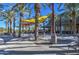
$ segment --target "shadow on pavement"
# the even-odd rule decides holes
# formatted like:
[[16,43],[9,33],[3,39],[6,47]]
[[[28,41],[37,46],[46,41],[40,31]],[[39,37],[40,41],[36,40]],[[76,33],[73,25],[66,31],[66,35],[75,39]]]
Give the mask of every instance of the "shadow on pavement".
[[[38,55],[42,54],[46,54],[49,55],[47,54],[51,55],[49,54],[58,55],[65,55],[69,53],[75,53],[75,51],[74,50],[70,50],[68,53],[68,50],[62,51],[2,51],[4,50],[0,51],[0,54],[7,55],[33,55],[40,54]],[[79,55],[78,53],[75,55]]]

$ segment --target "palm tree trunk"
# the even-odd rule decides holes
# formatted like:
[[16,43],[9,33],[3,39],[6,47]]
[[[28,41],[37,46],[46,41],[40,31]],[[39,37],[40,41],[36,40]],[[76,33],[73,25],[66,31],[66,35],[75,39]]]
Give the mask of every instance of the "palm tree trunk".
[[75,10],[72,11],[73,17],[72,16],[73,22],[73,33],[75,36],[76,32],[76,21],[75,14]]
[[60,17],[60,36],[62,33],[61,25],[62,27],[61,22],[61,15]]
[[76,20],[74,15],[74,35],[76,35]]
[[52,44],[57,43],[55,31],[55,27],[54,16],[54,3],[52,3],[51,6],[52,10],[51,21],[51,42],[49,43],[54,43]]
[[12,35],[12,20],[10,20],[10,32]]
[[75,36],[76,32],[76,20],[77,19],[73,18],[73,23],[74,21],[73,28],[73,33]]
[[8,33],[10,33],[9,21],[8,22]]
[[70,29],[72,35],[72,19],[70,19]]
[[13,20],[13,35],[15,38],[15,17]]
[[30,25],[29,27],[29,34],[30,32]]
[[21,37],[21,17],[22,15],[20,11],[20,16],[19,27],[19,33],[18,37]]
[[45,38],[45,23],[43,23],[43,24],[44,36]]
[[7,33],[9,33],[8,28],[8,21],[6,21],[6,27]]
[[38,40],[38,18],[40,15],[40,5],[41,4],[37,3],[35,5],[36,10],[35,8],[35,40]]

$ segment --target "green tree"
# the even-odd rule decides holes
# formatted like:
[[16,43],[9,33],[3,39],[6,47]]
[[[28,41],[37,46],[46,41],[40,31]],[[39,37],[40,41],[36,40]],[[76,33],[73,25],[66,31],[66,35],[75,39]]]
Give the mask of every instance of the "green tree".
[[13,6],[13,10],[17,11],[18,14],[19,12],[19,32],[18,37],[21,37],[21,30],[22,26],[21,25],[21,21],[23,18],[23,14],[26,12],[28,12],[26,11],[30,9],[25,6],[27,4],[23,3],[18,3]]
[[78,2],[77,4],[75,3],[67,3],[66,2],[65,7],[68,13],[69,11],[70,15],[70,16],[72,20],[73,26],[72,31],[73,29],[73,34],[76,34],[76,20],[77,14],[79,10],[78,11],[79,6]]
[[34,5],[35,9],[35,40],[38,40],[38,18],[40,15],[40,5],[41,4],[37,3]]

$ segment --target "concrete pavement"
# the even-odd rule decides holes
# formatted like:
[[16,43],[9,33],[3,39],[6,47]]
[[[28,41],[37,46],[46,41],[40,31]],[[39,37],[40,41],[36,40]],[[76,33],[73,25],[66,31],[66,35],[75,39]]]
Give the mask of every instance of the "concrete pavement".
[[[48,40],[41,40],[37,41],[39,40],[35,41],[28,41],[27,39],[23,40],[21,39],[23,38],[11,38],[7,41],[5,42],[7,43],[0,45],[0,54],[56,54],[54,55],[59,54],[60,56],[60,54],[64,55],[65,54],[70,54],[68,53],[73,54],[78,54],[78,51],[75,51],[74,48],[70,47],[68,51],[68,47],[65,46],[69,45],[64,43],[65,44],[61,43],[63,44],[38,44],[38,43],[46,41],[44,42],[48,42]],[[7,39],[7,37],[4,38]],[[3,36],[2,38],[4,39]],[[79,46],[78,49],[79,51]],[[51,46],[53,47],[50,47]]]
[[[10,41],[12,42],[8,42],[4,45],[0,45],[0,54],[56,54],[54,55],[59,54],[60,56],[60,54],[64,55],[62,54],[70,54],[68,53],[75,54],[79,54],[73,49],[75,48],[69,48],[69,49],[68,51],[68,47],[64,47],[64,46],[64,45],[68,45],[66,44],[52,44],[54,45],[49,44],[45,45],[46,44],[39,44],[39,45],[34,43],[33,41]],[[56,46],[63,46],[63,47],[55,47]],[[54,46],[52,48],[48,47],[50,46]],[[78,47],[78,49],[79,49],[79,48]],[[3,51],[3,52],[2,53],[2,51]]]

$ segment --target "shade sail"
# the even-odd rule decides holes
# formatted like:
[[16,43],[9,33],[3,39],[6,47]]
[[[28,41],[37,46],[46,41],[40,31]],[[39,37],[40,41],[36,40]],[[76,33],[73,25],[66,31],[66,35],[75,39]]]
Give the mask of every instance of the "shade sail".
[[[42,16],[38,18],[38,22],[41,23],[45,21],[49,16],[49,15],[45,16]],[[33,18],[24,20],[20,21],[23,23],[23,22],[30,23],[35,23],[35,19]]]

